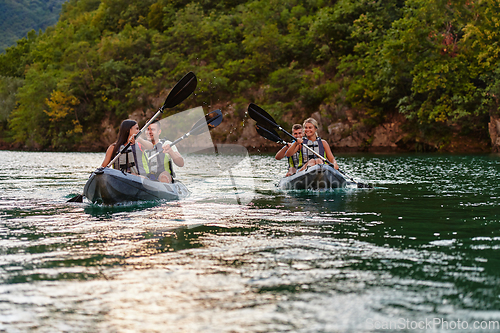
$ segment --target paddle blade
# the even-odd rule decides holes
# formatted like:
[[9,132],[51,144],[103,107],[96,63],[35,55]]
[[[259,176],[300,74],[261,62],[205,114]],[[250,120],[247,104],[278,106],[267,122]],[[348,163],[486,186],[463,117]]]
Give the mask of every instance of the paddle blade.
[[216,127],[221,124],[223,117],[222,113],[220,109],[213,111],[206,115],[205,118],[209,129],[212,129]]
[[83,195],[78,195],[68,200],[67,202],[79,202],[79,203],[83,202]]
[[197,85],[197,78],[193,72],[189,72],[180,80],[176,84],[172,89],[167,97],[163,106],[163,108],[170,108],[174,107],[184,101],[195,89]]
[[348,175],[343,171],[339,169],[338,170],[339,172],[348,178],[353,182],[356,183],[358,189],[359,188],[374,188],[371,185],[358,182],[356,182],[353,178]]
[[357,188],[372,188],[374,187],[368,184],[361,183],[357,183]]
[[265,138],[272,141],[273,141],[277,143],[284,144],[287,143],[279,137],[278,133],[272,129],[267,129],[263,127],[262,127],[258,124],[257,123],[256,128],[258,133]]
[[217,127],[222,122],[222,118],[223,118],[221,110],[218,109],[209,113],[203,118],[201,118],[198,122],[194,124],[191,131],[190,132],[191,135],[198,135],[205,132],[210,129]]
[[251,103],[248,108],[248,113],[251,118],[254,119],[261,128],[263,127],[267,129],[271,129],[279,127],[271,115],[270,115],[264,110],[255,104]]

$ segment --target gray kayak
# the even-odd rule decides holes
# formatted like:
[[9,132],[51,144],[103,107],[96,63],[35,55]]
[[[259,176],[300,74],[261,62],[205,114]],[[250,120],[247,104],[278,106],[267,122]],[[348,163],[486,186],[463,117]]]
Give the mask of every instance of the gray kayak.
[[100,168],[93,172],[85,185],[83,193],[88,199],[94,203],[102,203],[111,205],[124,202],[137,201],[170,200],[175,200],[187,197],[190,193],[184,184],[178,181],[171,183],[164,183],[155,181],[110,168]]
[[329,165],[325,164],[318,164],[301,171],[300,171],[291,176],[282,178],[278,185],[279,188],[285,190],[311,190],[315,191],[320,190],[325,190],[346,187],[347,181],[341,173]]

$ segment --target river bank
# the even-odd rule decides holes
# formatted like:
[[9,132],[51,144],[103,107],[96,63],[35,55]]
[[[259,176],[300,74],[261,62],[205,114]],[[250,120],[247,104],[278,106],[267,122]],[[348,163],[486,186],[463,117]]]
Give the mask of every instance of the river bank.
[[[486,138],[479,138],[475,135],[463,135],[457,130],[448,134],[444,138],[437,135],[426,135],[411,127],[402,115],[396,115],[377,125],[373,126],[366,125],[363,119],[354,117],[350,112],[346,117],[333,121],[317,112],[310,116],[317,120],[320,126],[318,134],[329,143],[334,152],[369,152],[386,153],[401,152],[438,152],[461,153],[488,153],[500,151],[500,120],[492,120],[490,124],[490,133],[491,143]],[[250,150],[271,151],[280,147],[277,144],[263,138],[255,132],[253,120],[247,120],[244,126],[237,143],[246,147]],[[289,118],[287,123],[294,123]],[[281,138],[287,138],[283,134]]]
[[[379,153],[400,152],[439,152],[462,153],[488,153],[500,151],[500,118],[492,115],[488,124],[488,137],[484,134],[482,138],[476,133],[462,133],[460,128],[456,126],[448,130],[446,134],[429,131],[425,133],[420,129],[415,128],[402,114],[396,114],[386,118],[386,120],[375,125],[368,122],[366,116],[361,115],[352,110],[344,110],[341,117],[325,116],[324,110],[309,115],[318,121],[319,125],[318,134],[329,143],[334,152],[375,152]],[[237,111],[229,104],[216,106],[223,110],[224,120],[222,124],[215,129],[211,131],[212,139],[215,144],[237,144],[246,148],[250,152],[273,152],[280,148],[280,145],[265,139],[258,134],[255,129],[255,122],[247,116],[241,116],[241,110]],[[116,131],[108,120],[101,124],[102,129],[100,139],[90,142],[84,142],[72,149],[54,149],[50,147],[28,146],[21,143],[11,143],[0,137],[0,150],[41,151],[63,151],[96,152],[104,151],[115,139]],[[290,114],[285,114],[280,123],[286,128],[297,122],[302,121]],[[142,124],[148,120],[142,113],[134,112],[128,116]],[[288,140],[287,136],[282,134],[283,139]]]

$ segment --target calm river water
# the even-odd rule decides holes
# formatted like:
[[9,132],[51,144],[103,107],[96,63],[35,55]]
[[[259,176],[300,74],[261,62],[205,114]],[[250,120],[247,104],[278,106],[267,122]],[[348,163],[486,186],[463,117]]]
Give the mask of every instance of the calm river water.
[[340,167],[357,180],[375,185],[375,189],[345,189],[322,193],[283,193],[274,186],[286,171],[285,163],[267,155],[233,156],[188,155],[185,168],[176,168],[178,177],[193,193],[186,199],[174,202],[154,202],[110,207],[65,202],[81,191],[91,171],[101,164],[104,153],[37,153],[0,151],[0,331],[17,332],[379,332],[391,329],[400,331],[455,332],[500,332],[500,155],[337,155]]

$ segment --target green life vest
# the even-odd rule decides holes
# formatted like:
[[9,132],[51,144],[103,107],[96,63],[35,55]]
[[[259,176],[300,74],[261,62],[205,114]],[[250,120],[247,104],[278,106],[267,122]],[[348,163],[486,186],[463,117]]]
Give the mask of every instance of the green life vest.
[[302,150],[299,149],[296,153],[289,157],[288,158],[289,168],[293,167],[297,169],[303,166],[303,157]]
[[[172,162],[169,154],[164,154],[162,145],[165,141],[159,141],[153,148],[149,150],[145,150],[142,155],[142,164],[144,167],[147,177],[153,180],[158,180],[159,175],[166,170],[172,177],[176,177],[172,167]],[[150,160],[149,161],[149,157],[159,152],[161,152]]]

